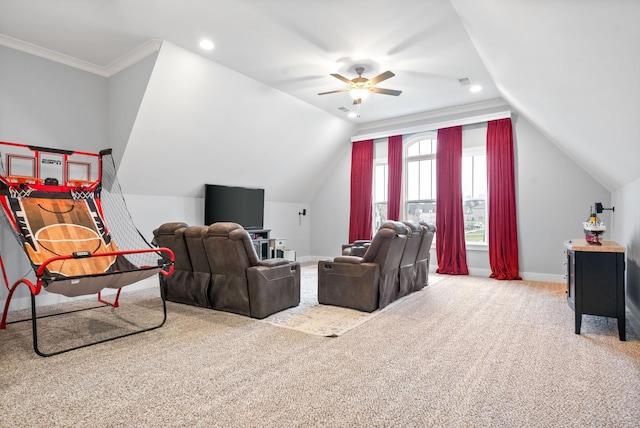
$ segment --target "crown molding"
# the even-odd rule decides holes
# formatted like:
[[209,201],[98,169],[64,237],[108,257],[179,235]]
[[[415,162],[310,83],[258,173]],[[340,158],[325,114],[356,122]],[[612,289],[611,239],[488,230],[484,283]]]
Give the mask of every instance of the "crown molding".
[[149,39],[143,44],[132,50],[105,67],[106,77],[109,77],[125,69],[152,54],[160,50],[163,40],[157,39]]
[[512,111],[508,104],[500,98],[482,102],[441,109],[364,124],[359,127],[351,138],[351,142],[386,137],[393,135],[405,135],[420,132],[435,130],[441,128],[478,123],[504,118],[511,117]]
[[0,45],[4,46],[78,69],[105,77],[110,77],[139,61],[149,55],[159,50],[162,44],[162,40],[155,39],[151,39],[114,61],[105,67],[82,60],[8,36],[0,34]]

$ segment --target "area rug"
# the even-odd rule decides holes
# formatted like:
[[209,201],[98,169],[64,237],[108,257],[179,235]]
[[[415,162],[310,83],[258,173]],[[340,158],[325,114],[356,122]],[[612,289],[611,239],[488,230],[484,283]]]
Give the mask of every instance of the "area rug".
[[[277,313],[265,318],[261,321],[280,327],[296,330],[309,334],[330,337],[337,337],[355,328],[376,316],[387,309],[415,296],[419,292],[413,293],[395,301],[386,307],[369,313],[342,307],[318,304],[317,295],[317,263],[302,265],[301,272],[301,301],[298,306]],[[442,276],[430,273],[429,280],[430,286],[441,280]]]

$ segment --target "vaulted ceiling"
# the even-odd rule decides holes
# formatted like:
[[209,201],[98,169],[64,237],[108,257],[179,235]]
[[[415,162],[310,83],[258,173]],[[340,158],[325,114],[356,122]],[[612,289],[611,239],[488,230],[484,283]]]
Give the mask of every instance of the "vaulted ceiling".
[[[607,188],[616,189],[640,177],[640,84],[636,76],[640,75],[640,25],[640,2],[633,0],[540,0],[394,0],[320,0],[175,0],[97,1],[75,0],[1,0],[0,5],[0,43],[106,76],[116,73],[136,58],[158,47],[155,41],[165,40],[358,125],[499,98],[504,99],[518,115],[522,115]],[[366,78],[390,70],[396,75],[377,86],[403,91],[399,97],[373,94],[362,104],[360,118],[348,118],[341,108],[355,110],[347,93],[320,96],[316,93],[345,88],[345,84],[329,74],[338,73],[353,79],[356,66],[364,66]],[[216,48],[203,52],[197,45],[202,38],[211,38]],[[479,92],[470,92],[463,78],[484,88]]]

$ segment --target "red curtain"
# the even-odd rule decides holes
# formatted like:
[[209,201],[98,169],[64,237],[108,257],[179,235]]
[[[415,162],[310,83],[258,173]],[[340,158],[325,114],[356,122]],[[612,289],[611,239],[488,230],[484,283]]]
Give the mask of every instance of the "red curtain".
[[400,209],[402,180],[402,167],[403,161],[402,156],[403,154],[402,135],[388,137],[388,206],[387,219],[397,221],[400,219]]
[[489,260],[492,273],[490,277],[502,280],[521,280],[519,274],[517,227],[515,193],[514,151],[511,118],[488,121],[486,150],[487,158],[488,212],[488,232]]
[[438,129],[437,140],[436,163],[436,226],[437,230],[436,251],[438,266],[436,273],[456,275],[469,275],[467,266],[462,196],[462,126]]
[[351,185],[350,219],[349,232],[349,241],[350,243],[356,240],[364,240],[372,238],[372,191],[373,169],[373,156],[374,150],[373,140],[367,140],[352,143]]

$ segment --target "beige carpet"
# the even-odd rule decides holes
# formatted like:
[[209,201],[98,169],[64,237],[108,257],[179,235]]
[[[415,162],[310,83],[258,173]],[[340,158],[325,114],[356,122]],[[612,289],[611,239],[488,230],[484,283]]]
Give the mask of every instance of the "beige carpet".
[[[297,330],[305,333],[328,337],[337,337],[347,332],[378,315],[383,311],[407,299],[414,297],[413,293],[394,302],[381,310],[377,310],[369,313],[341,307],[319,304],[317,297],[317,264],[302,265],[301,276],[301,301],[299,306],[271,315],[261,321],[281,327]],[[436,284],[443,276],[432,274],[430,278],[430,285]]]
[[[329,339],[223,312],[170,303],[167,324],[158,330],[48,358],[40,358],[31,349],[30,323],[11,324],[0,335],[0,427],[483,427],[637,427],[640,420],[640,340],[635,332],[629,331],[626,342],[618,341],[616,320],[598,317],[584,317],[582,335],[573,334],[573,313],[567,305],[563,284],[520,281],[508,282],[470,277],[448,277],[384,311],[341,336]],[[124,295],[122,308],[94,310],[42,320],[43,347],[58,347],[85,328],[90,336],[135,326],[161,315],[158,299],[133,293]]]

